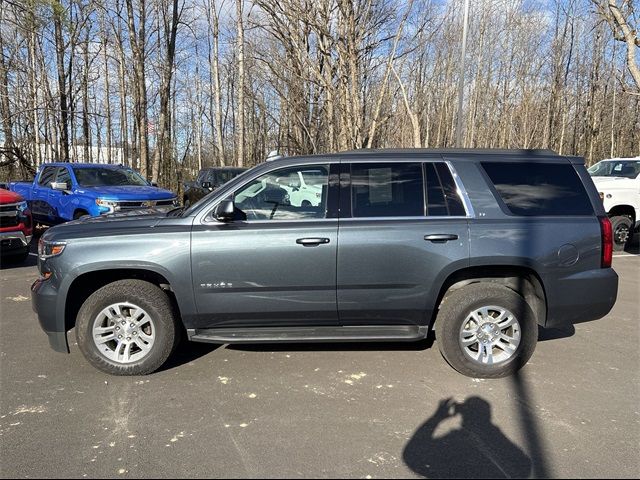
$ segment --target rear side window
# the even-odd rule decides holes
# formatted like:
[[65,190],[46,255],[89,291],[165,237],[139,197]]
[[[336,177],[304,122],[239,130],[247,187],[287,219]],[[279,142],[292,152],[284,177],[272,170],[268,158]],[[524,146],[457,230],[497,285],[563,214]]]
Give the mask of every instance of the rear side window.
[[351,165],[352,205],[353,217],[424,216],[424,191],[422,169],[421,163],[365,163]]
[[520,216],[554,216],[577,215],[593,215],[593,209],[590,200],[578,175],[572,165],[567,164],[482,162],[482,166],[487,174],[510,213]]
[[454,179],[449,169],[445,163],[439,162],[435,163],[425,163],[425,169],[427,196],[427,216],[465,216],[466,212],[457,191]]

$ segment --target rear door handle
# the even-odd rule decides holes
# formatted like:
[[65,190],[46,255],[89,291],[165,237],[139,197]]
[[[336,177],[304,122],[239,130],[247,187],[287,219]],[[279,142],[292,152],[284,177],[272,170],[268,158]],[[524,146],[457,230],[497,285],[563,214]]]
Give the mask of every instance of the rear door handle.
[[430,241],[435,243],[442,242],[446,242],[452,240],[456,240],[458,239],[458,235],[454,234],[431,234],[429,235],[425,235],[424,238],[425,241]]
[[301,238],[296,240],[296,243],[305,246],[317,246],[321,244],[326,244],[330,242],[330,238]]

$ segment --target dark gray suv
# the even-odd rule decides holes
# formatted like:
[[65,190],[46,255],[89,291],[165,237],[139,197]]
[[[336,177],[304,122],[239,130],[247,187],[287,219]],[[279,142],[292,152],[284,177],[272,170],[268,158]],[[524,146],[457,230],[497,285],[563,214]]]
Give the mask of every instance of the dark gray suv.
[[156,215],[115,214],[96,218],[86,218],[49,229],[39,241],[39,278],[32,287],[32,302],[53,349],[68,353],[67,331],[75,327],[78,346],[92,365],[110,374],[149,374],[167,360],[185,329],[189,340],[218,343],[380,341],[414,341],[426,338],[433,329],[443,357],[459,372],[473,377],[501,377],[518,370],[533,355],[539,327],[555,327],[601,318],[611,310],[617,295],[617,276],[611,267],[612,247],[611,226],[582,158],[559,156],[550,151],[514,150],[363,150],[327,155],[283,158],[250,169],[189,208]]

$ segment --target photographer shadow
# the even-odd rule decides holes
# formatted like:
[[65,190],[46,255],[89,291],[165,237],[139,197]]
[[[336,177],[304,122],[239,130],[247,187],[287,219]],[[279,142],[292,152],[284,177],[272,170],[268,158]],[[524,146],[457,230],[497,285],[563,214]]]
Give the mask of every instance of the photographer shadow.
[[[508,439],[497,426],[492,423],[490,404],[480,397],[469,397],[464,403],[456,403],[451,398],[441,401],[435,413],[416,432],[404,449],[403,458],[406,465],[419,475],[429,478],[528,478],[532,471],[532,462],[522,449]],[[436,431],[442,422],[457,415],[461,415],[461,427],[449,431],[442,436],[436,436]]]

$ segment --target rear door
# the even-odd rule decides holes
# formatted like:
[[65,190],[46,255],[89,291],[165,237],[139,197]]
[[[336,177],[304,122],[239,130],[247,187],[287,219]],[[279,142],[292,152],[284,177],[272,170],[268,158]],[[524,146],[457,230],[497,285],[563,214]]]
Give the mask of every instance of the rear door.
[[449,273],[468,264],[469,247],[467,213],[459,195],[450,166],[444,162],[398,161],[368,161],[364,160],[342,165],[341,177],[337,291],[340,322],[344,325],[428,325],[440,285]]

